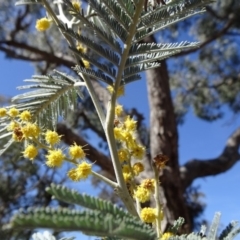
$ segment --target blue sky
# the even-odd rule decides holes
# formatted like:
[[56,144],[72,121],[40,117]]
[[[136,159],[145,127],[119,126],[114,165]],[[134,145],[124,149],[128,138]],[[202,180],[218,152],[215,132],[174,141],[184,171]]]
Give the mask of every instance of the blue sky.
[[[195,117],[190,112],[187,116],[183,125],[179,127],[179,146],[180,162],[183,163],[194,158],[203,159],[207,159],[215,157],[219,155],[223,149],[228,137],[236,128],[240,126],[240,117],[233,118],[233,114],[226,109],[225,117],[221,120],[211,123],[206,122]],[[237,189],[238,182],[240,182],[240,165],[238,162],[232,169],[225,173],[212,177],[202,178],[195,181],[193,185],[200,185],[200,190],[206,195],[201,200],[207,204],[206,209],[203,215],[203,218],[211,221],[215,212],[220,211],[222,212],[222,216],[221,220],[222,226],[226,226],[231,220],[240,220],[240,193]],[[31,64],[26,62],[4,59],[4,55],[0,54],[0,68],[1,75],[0,80],[1,86],[0,91],[0,95],[11,96],[21,93],[15,89],[17,86],[24,85],[23,80],[29,78],[34,74],[34,70]],[[126,107],[138,107],[142,113],[148,114],[148,105],[146,91],[146,84],[144,78],[143,80],[127,85],[126,96],[120,100]],[[79,236],[77,239],[91,239],[87,237],[84,238]],[[146,123],[148,123],[148,117],[146,116]],[[235,239],[240,239],[239,237]]]

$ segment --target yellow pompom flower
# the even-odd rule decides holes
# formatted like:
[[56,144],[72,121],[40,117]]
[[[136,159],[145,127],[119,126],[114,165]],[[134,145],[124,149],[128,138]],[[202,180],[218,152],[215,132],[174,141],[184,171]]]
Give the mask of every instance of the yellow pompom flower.
[[125,130],[126,131],[122,131],[122,134],[123,140],[126,144],[127,148],[131,150],[136,147],[136,143],[135,138],[132,133],[132,132]]
[[20,115],[21,116],[19,116],[22,121],[26,121],[26,122],[30,121],[32,117],[30,112],[27,110],[23,111]]
[[129,161],[130,157],[130,154],[128,150],[123,148],[122,148],[118,150],[118,157],[120,162],[127,161]]
[[87,163],[87,162],[84,161],[78,165],[76,169],[77,174],[80,178],[81,179],[85,179],[91,174],[92,170],[92,164]]
[[136,145],[132,150],[131,155],[132,153],[132,155],[135,159],[139,159],[139,160],[143,159],[143,158],[145,154],[145,147],[144,147],[140,145]]
[[132,168],[133,168],[133,171],[136,176],[137,176],[142,172],[144,171],[144,165],[142,163],[138,162],[134,164]]
[[123,129],[120,127],[115,127],[114,130],[114,136],[116,140],[120,141],[124,141]]
[[37,26],[35,26],[38,31],[43,31],[47,30],[50,26],[51,24],[51,20],[50,20],[45,17],[46,18],[42,18],[38,20],[37,19],[36,25]]
[[122,114],[123,110],[123,106],[121,105],[117,105],[115,108],[115,114],[116,116],[120,116]]
[[48,144],[53,145],[59,143],[61,139],[61,136],[59,135],[58,134],[56,131],[47,130],[45,134],[45,140]]
[[69,154],[71,158],[75,160],[76,159],[81,159],[85,158],[86,155],[84,151],[81,146],[78,146],[75,142],[74,145],[70,146],[69,149]]
[[129,165],[123,165],[122,168],[123,173],[130,173],[130,169]]
[[23,135],[26,139],[29,138],[37,138],[39,136],[40,132],[40,128],[35,124],[31,123],[28,123],[22,127],[21,130],[23,134]]
[[142,203],[143,203],[150,200],[150,191],[147,189],[140,186],[139,186],[135,192],[134,194],[135,198],[136,198]]
[[8,114],[9,116],[14,118],[15,117],[19,114],[19,110],[15,108],[11,108],[10,110],[9,108]]
[[14,141],[22,142],[20,141],[24,140],[23,132],[22,131],[21,127],[17,127],[17,125],[13,130],[13,132],[12,137]]
[[155,179],[144,179],[141,184],[142,187],[152,192],[154,192],[155,188]]
[[7,129],[8,131],[12,131],[17,128],[20,128],[20,124],[19,123],[15,121],[11,121],[8,126]]
[[88,164],[87,162],[83,161],[83,162],[79,164],[76,168],[72,169],[68,172],[68,176],[71,180],[75,181],[79,181],[80,180],[85,179],[91,174],[92,170],[92,164]]
[[81,43],[77,43],[76,45],[76,49],[81,53],[86,53],[87,52],[87,48],[83,45]]
[[73,8],[77,11],[79,12],[80,10],[81,5],[79,1],[73,0],[72,3]]
[[90,64],[87,60],[83,59],[82,60],[82,61],[84,65],[84,67],[88,69],[89,67],[90,69]]
[[0,108],[0,117],[5,117],[7,114],[7,109],[5,108]]
[[57,149],[55,150],[50,150],[48,151],[48,155],[46,155],[47,161],[46,160],[46,165],[50,167],[61,167],[64,159],[65,157],[61,149]]
[[127,117],[124,122],[124,125],[127,130],[131,131],[135,131],[137,126],[137,121],[136,121],[131,118],[129,117],[131,116],[127,116]]
[[27,158],[31,160],[35,160],[33,159],[37,156],[38,152],[38,149],[33,145],[28,145],[25,149],[23,153],[23,155],[26,159]]
[[168,240],[172,235],[173,237],[173,233],[169,232],[164,233],[161,237],[160,240]]
[[[119,87],[117,91],[117,97],[123,96],[125,93],[125,89],[123,85]],[[107,88],[110,93],[113,94],[114,90],[113,86],[109,85]]]
[[67,174],[69,178],[73,181],[79,181],[80,180],[77,175],[76,173],[76,169],[75,168],[70,170],[69,170]]
[[143,208],[141,211],[140,216],[143,222],[149,223],[153,223],[155,222],[157,217],[156,213],[156,209],[147,207],[148,208]]
[[132,177],[131,173],[129,173],[123,172],[123,177],[125,182],[130,182],[132,179]]

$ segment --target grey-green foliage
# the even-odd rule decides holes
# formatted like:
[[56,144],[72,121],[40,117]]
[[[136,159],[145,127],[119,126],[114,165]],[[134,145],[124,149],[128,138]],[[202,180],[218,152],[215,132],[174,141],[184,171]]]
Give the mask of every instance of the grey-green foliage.
[[[102,236],[109,240],[126,239],[146,240],[157,239],[154,229],[143,223],[137,218],[132,216],[121,209],[115,206],[110,202],[102,200],[98,198],[91,197],[66,188],[60,185],[55,185],[53,184],[46,190],[58,199],[70,203],[74,203],[89,209],[81,211],[74,210],[70,210],[66,208],[60,208],[56,209],[50,208],[33,208],[29,209],[25,212],[21,211],[12,218],[11,225],[12,228],[28,228],[32,229],[37,228],[51,228],[55,230],[68,231],[81,231],[88,235]],[[232,240],[240,232],[240,228],[237,226],[237,222],[233,222],[226,227],[218,237],[217,235],[220,219],[220,213],[216,213],[207,233],[206,227],[202,226],[200,232],[180,235],[178,237],[177,233],[179,229],[183,224],[184,220],[180,218],[174,222],[173,226],[168,230],[175,235],[169,238],[169,240]]]
[[[72,77],[58,71],[55,71],[55,75],[43,76],[35,75],[30,79],[25,81],[34,84],[18,87],[18,89],[25,90],[32,90],[16,96],[12,100],[14,104],[8,108],[15,107],[21,111],[26,110],[30,110],[32,114],[34,120],[41,126],[52,129],[56,126],[57,121],[59,117],[65,117],[71,109],[75,109],[77,104],[77,96],[83,97],[83,96],[80,90],[74,86],[76,80]],[[6,137],[10,138],[12,133],[6,130],[11,119],[6,117],[0,119],[0,140]],[[0,155],[10,146],[13,141],[14,140],[10,139],[4,146],[3,150],[0,151]]]
[[80,205],[80,206],[94,210],[100,210],[103,214],[104,212],[106,213],[110,212],[115,215],[118,215],[122,217],[130,215],[124,211],[116,206],[107,201],[90,196],[86,194],[81,194],[74,190],[71,190],[67,188],[60,185],[58,185],[50,184],[52,185],[45,190],[56,198],[65,202],[72,204]]
[[183,58],[176,58],[177,64],[173,63],[174,67],[174,72],[171,76],[172,89],[174,90],[174,100],[177,114],[183,114],[188,112],[189,107],[193,107],[195,114],[205,120],[212,121],[221,118],[225,112],[226,108],[231,110],[235,114],[240,113],[240,93],[240,83],[239,79],[240,63],[239,34],[240,31],[239,18],[240,5],[238,0],[233,0],[227,1],[221,0],[217,0],[209,9],[204,16],[195,16],[193,20],[186,21],[186,25],[181,24],[173,31],[181,33],[181,29],[185,28],[190,26],[189,33],[192,40],[196,39],[202,42],[208,42],[196,54]]
[[120,209],[119,209],[110,202],[80,194],[75,191],[70,190],[60,186],[51,185],[50,189],[47,190],[59,199],[69,202],[78,204],[90,209],[81,211],[64,208],[52,209],[54,208],[30,208],[25,212],[21,211],[12,218],[11,225],[12,228],[28,228],[32,229],[37,228],[50,228],[55,230],[68,231],[81,231],[88,235],[101,236],[115,236],[126,239],[136,239],[141,240],[150,239],[156,239],[156,233],[151,227],[145,224],[135,217]]
[[204,226],[202,226],[201,230],[197,233],[184,234],[185,235],[177,236],[173,236],[168,239],[170,240],[233,240],[240,231],[240,229],[237,223],[238,222],[233,222],[228,225],[222,232],[218,237],[218,234],[217,234],[220,221],[220,217],[221,215],[220,213],[216,213],[210,227],[208,231],[205,231],[208,229]]
[[[111,0],[100,1],[98,0],[89,0],[89,16],[85,13],[83,9],[79,12],[74,8],[70,0],[64,0],[65,7],[64,8],[80,21],[80,25],[83,30],[87,28],[88,34],[79,34],[76,28],[70,28],[65,24],[60,24],[59,27],[64,34],[69,36],[72,40],[77,41],[83,44],[91,51],[95,53],[98,59],[104,59],[104,64],[90,57],[86,54],[79,52],[73,45],[69,48],[74,52],[77,59],[84,58],[92,64],[90,70],[80,65],[74,67],[78,74],[83,74],[83,76],[90,76],[92,80],[100,81],[109,85],[113,85],[117,77],[121,77],[121,86],[140,79],[139,73],[148,69],[159,66],[159,61],[187,49],[197,48],[198,43],[183,42],[171,44],[148,44],[140,43],[141,40],[148,36],[173,24],[189,17],[203,12],[206,5],[213,2],[212,0],[205,0],[171,1],[166,5],[153,7],[148,7],[147,12],[138,6],[138,1],[124,0],[119,1]],[[59,116],[64,116],[68,110],[69,104],[74,110],[77,102],[76,91],[74,88],[74,83],[82,81],[65,75],[60,72],[57,77],[49,76],[35,76],[33,81],[38,84],[27,86],[22,88],[27,89],[38,88],[38,90],[28,92],[17,96],[13,99],[15,106],[20,110],[28,109],[32,111],[39,123],[44,122],[45,127],[52,125],[53,129]],[[10,137],[11,132],[6,132],[7,126],[5,119],[0,122],[2,128],[1,132],[2,137]],[[21,0],[16,3],[17,5],[35,3],[41,3],[41,1],[31,0]],[[0,153],[0,154],[12,144],[11,138]],[[140,13],[139,18],[134,18],[138,11]],[[101,40],[96,42],[95,38]]]

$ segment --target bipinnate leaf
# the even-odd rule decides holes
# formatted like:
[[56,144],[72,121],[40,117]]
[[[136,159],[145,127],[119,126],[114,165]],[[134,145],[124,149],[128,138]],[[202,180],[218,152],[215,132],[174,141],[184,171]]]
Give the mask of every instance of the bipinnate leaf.
[[123,210],[110,202],[102,199],[90,196],[86,194],[81,194],[79,193],[75,190],[69,189],[64,186],[52,184],[45,190],[56,198],[60,200],[71,204],[75,204],[93,210],[97,210],[103,213],[110,213],[113,215],[118,215],[124,217],[135,218],[128,213]]
[[12,218],[11,224],[12,228],[16,229],[17,228],[31,229],[38,228],[49,228],[53,229],[57,231],[81,231],[88,235],[99,236],[119,237],[126,239],[147,240],[152,240],[156,239],[156,234],[154,230],[147,225],[135,219],[121,216],[119,215],[113,215],[110,213],[103,213],[99,211],[81,211],[71,210],[64,208],[60,209],[44,208],[37,208],[33,209],[28,209],[27,212],[20,212]]
[[[79,88],[80,87],[75,87],[75,83],[81,82],[79,80],[67,75],[56,70],[55,70],[53,75],[44,76],[36,75],[32,76],[32,79],[24,80],[27,82],[31,82],[32,84],[25,85],[17,88],[19,89],[27,91],[22,94],[20,94],[12,98],[12,102],[15,103],[6,108],[9,109],[15,107],[20,111],[28,110],[31,112],[33,120],[37,122],[40,126],[44,126],[45,128],[54,129],[60,116],[65,118],[70,111],[76,109],[77,105],[77,96],[83,97],[83,95]],[[11,139],[12,133],[7,130],[9,124],[12,119],[5,117],[0,119],[0,139],[6,138],[8,142],[0,149],[0,155],[12,144],[13,140]]]

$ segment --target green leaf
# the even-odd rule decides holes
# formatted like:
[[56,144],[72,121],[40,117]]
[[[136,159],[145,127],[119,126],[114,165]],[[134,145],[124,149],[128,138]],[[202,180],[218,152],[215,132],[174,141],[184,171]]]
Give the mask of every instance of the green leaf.
[[79,211],[64,209],[39,208],[37,209],[30,209],[26,212],[21,212],[14,216],[11,222],[12,228],[28,228],[32,229],[37,228],[49,228],[60,231],[82,231],[88,235],[101,236],[118,237],[127,239],[146,240],[154,240],[156,237],[156,233],[147,225],[137,220],[117,215],[108,214],[97,211]]
[[164,6],[157,8],[153,11],[149,11],[142,15],[140,21],[136,36],[135,42],[138,42],[146,37],[151,35],[173,24],[190,17],[197,14],[204,12],[204,7],[209,4],[214,2],[214,0],[203,0],[201,1],[197,0],[193,0],[183,1],[175,0]]
[[56,198],[60,200],[68,203],[80,205],[80,206],[91,209],[92,210],[98,210],[102,212],[103,213],[110,213],[114,215],[118,215],[123,217],[125,216],[132,217],[131,215],[120,208],[112,204],[111,202],[103,200],[102,199],[93,197],[86,194],[81,194],[74,190],[72,190],[60,185],[51,184],[51,186],[46,189],[47,192],[51,194]]
[[79,72],[85,74],[83,75],[87,75],[96,80],[99,80],[104,82],[108,84],[109,85],[113,85],[113,80],[109,77],[100,71],[96,71],[91,69],[87,69],[83,67],[77,66],[73,69],[76,71],[79,73]]

